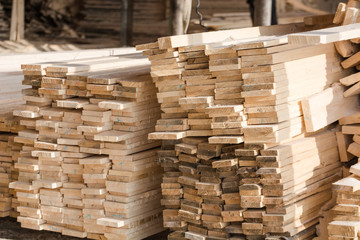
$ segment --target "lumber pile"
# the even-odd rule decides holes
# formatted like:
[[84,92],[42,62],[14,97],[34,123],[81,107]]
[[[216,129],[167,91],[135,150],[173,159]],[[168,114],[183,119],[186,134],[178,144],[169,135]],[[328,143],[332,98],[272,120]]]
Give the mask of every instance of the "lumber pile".
[[164,170],[162,188],[164,211],[164,226],[173,230],[168,239],[205,239],[209,238],[224,239],[261,239],[268,235],[273,239],[284,237],[311,239],[315,236],[321,207],[331,199],[331,184],[339,179],[340,164],[335,131],[328,130],[309,137],[304,136],[305,128],[301,101],[328,88],[334,83],[352,73],[353,69],[345,70],[341,67],[342,57],[338,55],[333,43],[317,46],[301,46],[288,44],[287,34],[297,30],[293,24],[272,27],[254,28],[159,38],[157,42],[136,46],[151,60],[151,75],[158,89],[158,98],[163,113],[156,126],[156,132],[149,134],[149,139],[158,139],[163,141],[159,159]]
[[[337,103],[337,105],[342,106],[348,109],[347,114],[341,114],[341,111],[335,114],[327,115],[339,117],[339,123],[342,128],[337,134],[339,148],[341,160],[343,162],[349,162],[352,158],[356,157],[360,157],[358,151],[359,147],[358,142],[358,134],[357,130],[360,122],[359,119],[360,114],[359,103],[359,84],[360,78],[359,71],[356,67],[357,71],[356,72],[348,76],[341,79],[340,80],[342,90],[339,94],[342,99],[341,104]],[[347,66],[347,62],[352,61],[360,51],[358,52],[353,52],[353,54],[342,62],[342,66],[346,69],[354,69],[356,64],[353,66]],[[352,106],[349,110],[348,106]]]
[[358,238],[360,222],[359,219],[359,204],[358,199],[359,173],[359,162],[350,168],[351,175],[347,177],[340,180],[333,184],[333,189],[336,194],[336,206],[332,210],[334,216],[333,220],[328,224],[329,239],[354,239]]
[[0,167],[1,165],[0,172],[0,187],[1,191],[0,196],[0,217],[4,217],[12,215],[12,216],[16,216],[15,211],[13,214],[13,206],[16,210],[16,199],[14,199],[14,191],[9,190],[8,186],[11,181],[16,180],[16,178],[12,154],[15,153],[14,155],[19,152],[14,142],[14,135],[1,133],[0,138]]
[[[287,43],[287,36],[261,40],[257,40],[233,44],[232,49],[237,49],[237,53],[241,60],[241,68],[243,83],[241,95],[245,99],[244,106],[247,117],[247,125],[243,129],[245,146],[250,146],[260,151],[256,157],[257,173],[260,177],[259,192],[257,198],[259,202],[258,208],[264,207],[260,220],[252,224],[247,223],[242,225],[244,233],[249,236],[268,234],[272,235],[275,239],[284,236],[305,239],[313,239],[320,214],[320,209],[331,197],[331,183],[340,178],[337,174],[341,166],[338,155],[335,132],[327,132],[311,137],[302,138],[305,131],[304,123],[307,119],[301,106],[301,100],[328,88],[342,77],[350,74],[353,70],[343,71],[341,64],[342,58],[338,56],[335,48],[332,43],[320,46],[295,46]],[[243,195],[240,187],[240,198],[243,199]],[[295,137],[299,139],[285,143]]]
[[331,131],[327,131],[310,137],[298,139],[276,147],[261,151],[261,155],[257,159],[260,165],[258,172],[262,177],[261,181],[263,185],[264,203],[266,207],[266,214],[263,215],[264,228],[265,232],[276,234],[286,234],[299,237],[308,234],[314,234],[315,230],[315,226],[319,220],[320,209],[327,201],[331,199],[331,184],[340,178],[339,173],[341,166],[339,159],[336,140],[335,133]]
[[22,146],[22,144],[14,142],[19,131],[23,130],[23,128],[20,124],[20,117],[13,117],[12,111],[18,108],[21,103],[18,99],[12,99],[12,96],[8,94],[8,90],[4,87],[1,92],[5,97],[0,99],[0,102],[3,103],[0,109],[0,217],[5,217],[9,216],[14,217],[18,216],[17,210],[18,203],[15,190],[9,188],[9,182],[17,181],[19,173],[18,169],[14,167],[17,162]]
[[156,98],[155,85],[151,82],[148,61],[137,54],[124,54],[118,56],[89,58],[57,62],[22,65],[24,77],[23,84],[31,87],[23,90],[23,97],[26,103],[14,111],[14,115],[21,118],[20,122],[25,129],[19,132],[19,136],[15,137],[15,142],[24,144],[16,166],[20,171],[18,180],[9,185],[16,190],[19,203],[18,210],[20,214],[18,220],[24,228],[59,232],[65,235],[83,238],[99,239],[104,236],[108,239],[141,239],[162,231],[160,196],[161,169],[155,161],[159,141],[147,140],[147,134],[153,131],[156,122],[160,115],[160,110]]
[[[9,185],[17,191],[20,215],[17,220],[26,228],[55,231],[75,237],[98,239],[141,239],[160,231],[165,227],[172,231],[168,239],[305,239],[313,239],[316,235],[316,227],[326,207],[331,205],[333,182],[337,193],[338,203],[333,210],[336,219],[328,225],[331,239],[355,238],[359,228],[356,210],[358,175],[356,165],[349,169],[351,176],[339,181],[343,164],[350,165],[359,154],[357,134],[359,105],[357,79],[354,69],[358,64],[356,50],[349,55],[345,48],[334,42],[347,41],[358,36],[354,25],[345,26],[349,19],[355,19],[356,11],[351,0],[344,11],[340,4],[339,12],[345,16],[341,27],[297,34],[306,28],[305,24],[293,24],[222,31],[160,38],[155,42],[136,46],[150,60],[151,65],[137,54],[23,65],[24,84],[32,87],[22,90],[26,103],[13,112],[23,127],[14,141],[22,146],[16,166],[20,170],[18,180]],[[328,18],[310,18],[313,28],[328,23]],[[338,120],[343,130],[332,129]],[[299,44],[308,43],[322,43],[321,45]]]
[[[91,56],[98,57],[131,53],[135,52],[135,49],[124,48],[122,49],[108,49],[96,50],[74,51],[55,53],[28,54],[6,55],[2,55],[2,61],[0,65],[1,71],[0,77],[3,85],[2,86],[0,101],[2,104],[0,107],[0,131],[2,148],[1,149],[1,160],[3,168],[1,169],[2,179],[1,194],[0,201],[6,205],[2,210],[2,216],[8,216],[17,217],[18,213],[16,209],[18,205],[17,201],[16,192],[12,189],[8,190],[8,181],[13,182],[17,181],[19,173],[19,169],[14,166],[17,162],[22,145],[21,143],[15,143],[14,140],[17,136],[19,131],[24,130],[24,126],[20,125],[20,118],[13,116],[13,111],[21,108],[20,105],[24,103],[21,96],[21,89],[24,89],[26,85],[22,86],[21,83],[24,77],[20,68],[20,62],[25,63],[31,63],[39,61],[48,61],[55,58],[59,60],[73,59],[71,60],[87,58]],[[8,208],[9,202],[13,208],[9,211]],[[11,197],[11,201],[8,199]]]
[[333,193],[335,202],[332,204],[331,211],[326,211],[324,222],[328,228],[321,227],[324,235],[321,239],[357,239],[359,222],[357,210],[359,204],[357,201],[357,183],[359,176],[357,170],[358,164],[351,166],[359,156],[358,134],[357,129],[359,122],[358,118],[360,110],[359,107],[358,75],[359,53],[359,22],[358,17],[360,6],[358,1],[350,1],[346,4],[340,3],[334,18],[334,23],[342,26],[326,29],[296,34],[289,36],[289,42],[296,44],[325,44],[334,43],[337,51],[344,59],[341,63],[342,68],[346,71],[354,71],[349,75],[339,79],[340,83],[335,85],[328,89],[303,100],[302,104],[307,132],[312,132],[316,131],[338,121],[341,126],[341,130],[336,133],[340,159],[344,163],[343,172],[344,178],[334,183],[333,184]]
[[[0,201],[6,205],[2,210],[2,216],[7,216],[18,217],[17,207],[18,205],[16,193],[13,189],[8,189],[7,181],[14,182],[18,180],[19,170],[14,166],[17,162],[22,144],[14,142],[14,138],[18,138],[18,132],[24,130],[24,126],[20,125],[20,118],[13,116],[12,112],[15,110],[22,109],[20,105],[24,103],[21,96],[21,90],[25,88],[26,85],[22,86],[21,83],[24,78],[21,71],[19,62],[26,63],[31,63],[39,61],[49,61],[55,57],[59,60],[64,59],[80,59],[87,58],[90,56],[98,57],[116,54],[134,53],[134,49],[111,49],[76,51],[57,53],[43,53],[34,55],[32,54],[10,55],[2,56],[2,61],[0,65],[1,71],[0,77],[3,85],[2,86],[0,101],[2,104],[0,107],[0,130],[2,149],[1,158],[2,166],[5,167],[1,169],[2,179],[1,194]],[[8,210],[8,206],[9,202],[12,206],[11,212]],[[11,197],[11,201],[8,199]]]
[[[357,163],[350,167],[349,171],[344,171],[344,178],[338,181],[333,184],[333,190],[336,197],[336,204],[331,210],[332,217],[329,221],[327,228],[329,239],[336,239],[343,238],[356,239],[358,235],[359,220],[357,208],[359,207],[359,203],[357,199],[357,182],[359,178],[359,164]],[[342,63],[344,69],[357,69],[355,73],[347,77],[340,79],[340,82],[345,90],[341,92],[342,97],[350,104],[355,104],[358,108],[359,104],[358,78],[359,74],[357,65],[358,57],[360,51],[358,43],[359,32],[350,30],[352,25],[359,25],[357,24],[351,24],[346,32],[350,34],[342,34],[339,38],[333,38],[339,41],[336,43],[337,49],[342,56],[346,58]],[[360,156],[359,151],[359,145],[357,129],[359,122],[358,118],[360,111],[357,107],[351,114],[345,115],[338,120],[341,127],[341,131],[337,132],[338,146],[342,162],[351,163],[355,161]],[[341,9],[344,16],[343,25],[359,22],[358,15],[360,8],[359,3],[349,6],[351,2],[346,5],[339,6],[338,12]],[[339,24],[342,19],[338,13]]]
[[22,145],[14,142],[16,136],[18,131],[22,129],[20,125],[20,119],[16,117],[13,117],[11,113],[4,113],[0,115],[0,217],[7,217],[5,216],[17,217],[17,211],[16,211],[18,204],[16,196],[16,192],[8,187],[10,182],[17,181],[18,177],[18,170],[13,166],[17,161]]
[[[326,89],[333,83],[339,80],[339,78],[347,76],[353,70],[343,71],[340,65],[341,59],[338,55],[333,44],[329,44],[318,46],[309,46],[297,48],[291,45],[276,43],[269,41],[270,47],[262,48],[266,51],[275,51],[274,53],[262,54],[247,56],[248,52],[243,50],[238,51],[238,54],[242,56],[242,67],[252,72],[243,74],[245,89],[242,94],[245,98],[245,110],[248,114],[248,122],[249,126],[244,129],[245,142],[254,143],[261,141],[271,144],[280,142],[300,134],[304,132],[304,124],[300,104],[300,100]],[[255,72],[268,68],[267,72]],[[304,81],[296,81],[301,75]],[[317,79],[316,83],[310,84],[315,77]],[[281,39],[276,39],[275,42],[281,41]]]

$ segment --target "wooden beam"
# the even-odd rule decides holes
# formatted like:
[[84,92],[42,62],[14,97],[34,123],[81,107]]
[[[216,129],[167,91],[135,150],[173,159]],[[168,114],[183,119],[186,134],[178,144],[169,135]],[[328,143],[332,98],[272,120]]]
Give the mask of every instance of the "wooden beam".
[[312,16],[304,17],[304,21],[305,25],[311,26],[318,25],[331,25],[335,16],[335,14],[326,14],[324,15],[316,15]]
[[255,14],[254,25],[257,26],[269,26],[271,25],[272,7],[272,1],[268,0],[256,0],[255,3]]
[[24,23],[25,5],[24,0],[13,0],[12,7],[11,25],[10,30],[10,41],[19,41],[24,38]]
[[300,33],[290,34],[288,37],[289,44],[299,44],[303,45],[312,44],[323,44],[341,41],[357,38],[360,34],[360,23],[355,23],[357,24],[353,24],[342,26],[336,27],[317,30]]
[[336,11],[335,16],[333,20],[333,23],[336,24],[340,25],[343,21],[344,20],[347,6],[345,3],[339,3],[338,7]]

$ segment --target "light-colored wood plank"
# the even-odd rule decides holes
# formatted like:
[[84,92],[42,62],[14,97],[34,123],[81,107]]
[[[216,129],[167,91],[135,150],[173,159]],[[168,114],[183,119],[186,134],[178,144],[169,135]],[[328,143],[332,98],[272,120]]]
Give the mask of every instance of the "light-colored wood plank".
[[342,118],[355,113],[359,111],[359,106],[358,97],[347,98],[343,96],[344,90],[344,86],[336,85],[318,94],[316,94],[306,99],[301,102],[303,111],[306,129],[307,132],[314,132]]

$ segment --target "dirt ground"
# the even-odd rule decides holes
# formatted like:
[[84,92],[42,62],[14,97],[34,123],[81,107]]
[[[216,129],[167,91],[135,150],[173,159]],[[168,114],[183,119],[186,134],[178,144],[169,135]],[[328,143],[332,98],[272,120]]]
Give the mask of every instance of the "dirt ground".
[[[36,231],[28,229],[21,228],[19,223],[13,218],[0,218],[0,240],[77,240],[80,238],[76,238],[60,235],[62,234],[46,231]],[[145,239],[147,240],[167,240],[167,231],[155,235]]]

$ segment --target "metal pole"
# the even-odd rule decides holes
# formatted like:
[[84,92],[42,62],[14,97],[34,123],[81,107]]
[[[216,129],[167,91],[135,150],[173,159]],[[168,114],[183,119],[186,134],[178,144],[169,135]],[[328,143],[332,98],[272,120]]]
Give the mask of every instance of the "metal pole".
[[257,26],[267,26],[271,25],[272,7],[272,1],[270,0],[255,0],[255,18],[254,25]]

